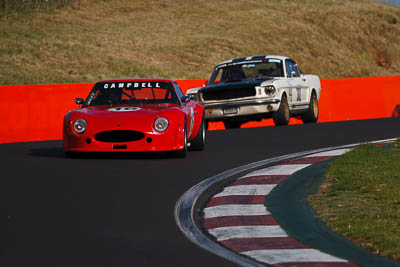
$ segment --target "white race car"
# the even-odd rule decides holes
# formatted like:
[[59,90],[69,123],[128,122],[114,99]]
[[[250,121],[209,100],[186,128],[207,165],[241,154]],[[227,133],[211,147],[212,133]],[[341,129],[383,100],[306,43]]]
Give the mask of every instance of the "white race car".
[[272,117],[275,125],[287,125],[291,116],[300,119],[305,123],[315,123],[318,119],[318,101],[321,91],[321,86],[319,77],[315,75],[303,75],[294,60],[284,56],[268,55],[233,59],[222,62],[215,66],[210,78],[204,87],[189,89],[186,94],[206,108],[205,117],[207,121],[222,121],[226,128],[237,128],[245,122]]

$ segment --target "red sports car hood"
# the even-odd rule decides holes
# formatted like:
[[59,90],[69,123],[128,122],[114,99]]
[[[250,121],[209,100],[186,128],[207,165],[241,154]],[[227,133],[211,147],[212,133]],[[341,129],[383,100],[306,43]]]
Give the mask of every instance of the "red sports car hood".
[[110,106],[112,105],[104,106],[91,106],[76,110],[75,111],[86,114],[90,116],[110,117],[121,116],[121,117],[126,116],[133,116],[131,115],[140,116],[152,116],[157,114],[167,109],[179,107],[179,105],[173,104],[144,104],[142,105],[126,105]]
[[134,129],[146,131],[151,127],[157,116],[172,117],[168,114],[172,114],[178,112],[183,112],[179,109],[179,105],[173,104],[146,104],[144,105],[140,105],[98,106],[85,107],[71,111],[67,116],[71,120],[75,120],[79,118],[83,118],[87,120],[88,124],[93,125],[99,130],[112,129],[116,127],[116,126],[121,129]]

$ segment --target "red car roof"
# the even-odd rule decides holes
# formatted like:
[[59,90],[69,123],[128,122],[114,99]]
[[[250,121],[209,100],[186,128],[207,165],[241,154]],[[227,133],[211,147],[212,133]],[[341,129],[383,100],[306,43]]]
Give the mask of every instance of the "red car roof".
[[125,78],[121,79],[114,79],[99,81],[96,83],[109,82],[122,82],[139,81],[160,81],[169,82],[173,82],[175,81],[170,79],[166,79],[146,78]]

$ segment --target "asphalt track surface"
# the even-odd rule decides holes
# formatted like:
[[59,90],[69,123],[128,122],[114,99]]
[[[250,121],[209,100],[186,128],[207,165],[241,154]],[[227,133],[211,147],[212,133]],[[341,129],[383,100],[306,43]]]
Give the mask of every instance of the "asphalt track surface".
[[206,150],[201,152],[190,152],[185,159],[170,159],[161,154],[134,154],[127,157],[110,155],[92,158],[72,159],[65,158],[59,141],[5,144],[0,144],[0,266],[180,266],[233,266],[231,263],[200,248],[188,241],[179,230],[174,221],[174,206],[179,197],[192,186],[207,178],[229,169],[253,162],[290,153],[332,146],[396,137],[400,137],[400,120],[396,118],[303,125],[228,130],[208,132]]

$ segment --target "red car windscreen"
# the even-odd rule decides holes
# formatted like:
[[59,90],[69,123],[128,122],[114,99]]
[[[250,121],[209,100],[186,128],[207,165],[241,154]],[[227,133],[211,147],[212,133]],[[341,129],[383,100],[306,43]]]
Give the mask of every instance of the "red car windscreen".
[[158,104],[179,104],[178,99],[171,83],[164,81],[123,81],[119,82],[104,82],[96,83],[85,102],[85,106],[102,105],[113,105]]

